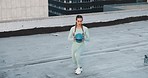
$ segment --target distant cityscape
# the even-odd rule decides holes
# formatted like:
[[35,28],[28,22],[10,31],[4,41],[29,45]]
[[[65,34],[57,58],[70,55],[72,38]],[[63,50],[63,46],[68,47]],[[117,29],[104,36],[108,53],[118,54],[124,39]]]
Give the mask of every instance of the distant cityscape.
[[77,14],[88,13],[99,12],[103,12],[103,7],[104,5],[115,4],[130,3],[142,2],[146,2],[148,0],[50,0],[48,1],[49,3],[49,9],[48,7],[49,11],[49,16],[55,16],[64,15]]

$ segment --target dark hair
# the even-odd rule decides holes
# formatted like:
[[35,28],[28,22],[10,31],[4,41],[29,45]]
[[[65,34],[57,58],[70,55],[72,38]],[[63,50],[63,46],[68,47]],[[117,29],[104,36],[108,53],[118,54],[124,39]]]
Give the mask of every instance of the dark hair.
[[77,15],[76,17],[76,21],[78,18],[82,18],[83,19],[82,15]]
[[[78,18],[82,18],[83,21],[83,19],[82,15],[77,15],[76,17],[76,21]],[[73,32],[76,32],[77,25],[77,21],[75,24],[75,31]],[[84,31],[82,25],[81,28],[82,26],[82,31]]]

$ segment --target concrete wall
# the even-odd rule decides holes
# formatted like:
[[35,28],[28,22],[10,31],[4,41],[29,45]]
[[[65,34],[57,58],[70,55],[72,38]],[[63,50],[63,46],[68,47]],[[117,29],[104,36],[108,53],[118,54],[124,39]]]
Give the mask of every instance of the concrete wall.
[[35,18],[48,17],[48,0],[0,0],[0,21],[15,20],[22,19]]

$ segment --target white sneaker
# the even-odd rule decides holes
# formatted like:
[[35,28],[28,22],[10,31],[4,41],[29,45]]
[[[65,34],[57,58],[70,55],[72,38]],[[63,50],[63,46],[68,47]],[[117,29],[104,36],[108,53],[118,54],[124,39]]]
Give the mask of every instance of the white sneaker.
[[82,73],[82,67],[80,67],[75,70],[75,74],[79,75],[80,74]]

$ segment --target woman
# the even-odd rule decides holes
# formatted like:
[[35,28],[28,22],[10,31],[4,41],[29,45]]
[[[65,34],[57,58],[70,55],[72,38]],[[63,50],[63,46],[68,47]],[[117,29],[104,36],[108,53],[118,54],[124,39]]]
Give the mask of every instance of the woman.
[[82,68],[80,62],[80,55],[82,52],[84,48],[84,41],[89,41],[89,35],[88,28],[82,25],[83,17],[81,15],[77,15],[76,18],[76,22],[75,26],[73,26],[70,30],[69,37],[68,35],[68,40],[71,40],[72,42],[72,58],[73,62],[77,65],[77,67],[75,71],[75,75],[76,73],[77,75],[81,73],[82,72]]

